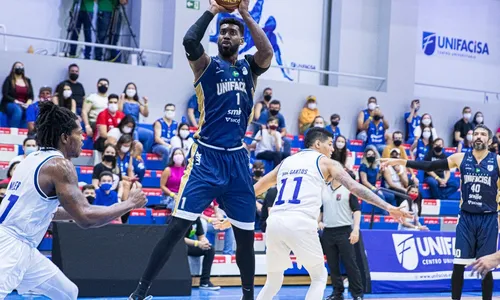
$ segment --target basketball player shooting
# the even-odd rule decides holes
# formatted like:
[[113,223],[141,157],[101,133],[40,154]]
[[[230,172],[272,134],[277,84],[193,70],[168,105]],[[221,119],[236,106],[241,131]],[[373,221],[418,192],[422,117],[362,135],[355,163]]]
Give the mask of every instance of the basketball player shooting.
[[54,264],[36,249],[45,234],[54,216],[54,220],[73,220],[82,228],[100,227],[120,217],[135,208],[143,207],[146,203],[146,198],[140,189],[133,188],[127,201],[118,203],[108,207],[90,205],[78,186],[78,180],[75,168],[69,159],[79,157],[83,143],[82,129],[77,116],[69,110],[47,101],[40,105],[40,112],[36,121],[37,139],[40,150],[29,155],[19,164],[10,182],[5,198],[0,207],[0,300],[4,298],[15,289],[21,294],[31,291],[46,296],[51,299],[72,300],[78,299],[78,288]]
[[255,196],[250,173],[248,168],[249,160],[248,154],[243,144],[243,140],[247,127],[252,120],[253,98],[257,78],[269,68],[273,57],[273,49],[264,32],[248,13],[249,0],[242,0],[238,9],[249,30],[258,51],[253,55],[245,55],[244,59],[238,60],[238,48],[244,44],[244,25],[235,19],[227,18],[220,21],[218,41],[218,55],[214,57],[207,56],[200,42],[215,15],[226,10],[215,1],[211,0],[210,7],[187,32],[183,42],[189,63],[195,78],[195,87],[200,113],[199,129],[194,136],[196,141],[191,148],[186,169],[182,179],[172,219],[164,235],[157,244],[151,256],[147,267],[136,289],[129,299],[140,300],[145,298],[152,282],[168,260],[174,247],[206,207],[216,198],[233,226],[237,246],[236,261],[241,275],[243,299],[247,300],[254,299],[254,285],[255,265],[254,246]]
[[[383,159],[382,167],[390,165],[405,165],[410,168],[422,170],[426,172],[459,168],[461,179],[461,199],[459,219],[456,229],[455,255],[452,276],[452,299],[457,300],[461,298],[464,279],[465,266],[471,264],[478,269],[483,278],[482,285],[482,299],[492,299],[493,287],[493,278],[491,270],[499,263],[493,266],[491,262],[495,256],[489,256],[497,251],[498,228],[497,209],[497,204],[496,200],[498,187],[500,156],[489,151],[488,147],[492,142],[492,131],[484,125],[477,125],[473,133],[473,148],[472,152],[453,154],[446,159],[431,161],[409,161],[402,159]],[[476,258],[480,260],[475,263]]]
[[285,270],[292,267],[290,259],[290,250],[297,256],[297,261],[307,269],[311,279],[311,284],[305,299],[310,300],[322,299],[326,286],[327,276],[322,249],[317,231],[317,221],[322,203],[321,190],[326,187],[326,183],[334,180],[345,186],[354,195],[370,203],[387,211],[398,220],[412,215],[395,207],[381,199],[374,193],[351,178],[340,163],[330,159],[333,149],[333,135],[324,128],[312,128],[307,133],[304,141],[306,149],[286,159],[277,167],[254,185],[255,193],[260,194],[266,191],[277,183],[278,194],[267,221],[266,242],[267,279],[264,287],[259,294],[256,300],[265,300],[272,299],[278,292],[282,285]]

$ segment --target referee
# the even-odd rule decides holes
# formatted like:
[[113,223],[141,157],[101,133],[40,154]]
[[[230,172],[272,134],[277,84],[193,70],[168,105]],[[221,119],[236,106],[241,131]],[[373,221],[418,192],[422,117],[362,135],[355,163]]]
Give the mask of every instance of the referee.
[[[332,181],[322,192],[323,205],[319,221],[319,227],[324,230],[321,239],[323,250],[326,255],[329,267],[332,284],[334,290],[327,300],[343,300],[344,285],[340,271],[339,259],[341,259],[345,267],[349,283],[349,289],[354,300],[363,300],[363,288],[361,275],[356,261],[355,252],[353,244],[357,243],[359,239],[359,233],[361,214],[360,208],[357,197],[351,194],[349,190],[335,181]],[[349,172],[353,179],[355,174]]]

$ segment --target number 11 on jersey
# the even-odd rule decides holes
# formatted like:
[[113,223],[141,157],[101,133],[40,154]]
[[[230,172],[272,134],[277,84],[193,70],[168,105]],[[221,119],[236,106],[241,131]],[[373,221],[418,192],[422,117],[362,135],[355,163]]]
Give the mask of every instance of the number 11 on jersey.
[[298,196],[303,178],[301,177],[295,177],[294,180],[296,182],[295,187],[293,194],[292,199],[286,200],[282,200],[284,191],[287,182],[287,178],[282,179],[281,182],[281,186],[278,197],[277,202],[276,200],[275,205],[281,205],[287,202],[291,204],[300,204],[300,199],[299,201]]

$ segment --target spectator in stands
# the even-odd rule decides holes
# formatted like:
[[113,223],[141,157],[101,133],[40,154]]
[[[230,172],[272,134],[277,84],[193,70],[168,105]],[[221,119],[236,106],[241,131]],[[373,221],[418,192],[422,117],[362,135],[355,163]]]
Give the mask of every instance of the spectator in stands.
[[108,108],[99,113],[96,123],[97,132],[94,135],[94,149],[102,153],[104,149],[104,145],[108,138],[108,132],[112,129],[117,127],[125,116],[125,114],[118,110],[118,104],[119,98],[117,94],[112,94],[108,96]]
[[479,112],[476,112],[473,118],[473,126],[474,128],[478,125],[482,124],[483,126],[484,122],[484,116],[482,112],[478,111]]
[[34,136],[28,136],[25,140],[24,138],[22,149],[23,147],[23,152],[24,154],[16,156],[10,161],[9,165],[11,165],[16,162],[20,162],[25,159],[28,155],[38,150],[36,139]]
[[42,102],[47,101],[51,101],[52,99],[52,90],[49,86],[44,86],[40,88],[39,93],[39,100],[29,105],[26,110],[26,120],[28,127],[29,133],[34,135],[35,131],[35,122],[38,116],[39,110],[39,103]]
[[117,165],[120,170],[122,179],[127,181],[131,183],[131,184],[137,181],[141,182],[145,174],[145,169],[144,164],[140,156],[141,154],[136,152],[134,143],[132,136],[128,134],[124,134],[118,141],[116,146],[117,154]]
[[326,123],[323,117],[321,116],[316,116],[311,123],[309,128],[305,130],[304,135],[306,135],[309,130],[310,129],[316,127],[321,128],[325,128],[326,124]]
[[[359,172],[360,183],[367,187],[387,202],[395,206],[395,199],[393,194],[380,191],[377,192],[377,187],[376,185],[381,176],[380,169],[380,158],[379,154],[377,150],[374,146],[367,146],[364,151],[363,157],[360,165]],[[377,207],[373,207],[376,214],[388,214],[382,210]]]
[[227,224],[227,218],[219,208],[219,205],[215,199],[206,210],[201,214],[200,218],[202,222],[204,230],[206,230],[206,236],[211,245],[215,245],[216,241],[216,235],[219,233],[224,233],[224,244],[222,253],[225,255],[234,255],[234,250],[233,250],[235,241],[234,234],[231,224]]
[[[368,136],[366,124],[367,120],[371,117],[373,118],[374,113],[376,108],[378,107],[377,103],[377,99],[374,97],[370,97],[368,100],[367,109],[362,110],[358,115],[357,124],[357,136],[356,138],[365,142],[366,141]],[[383,120],[385,128],[386,129],[390,128],[389,127],[387,120]]]
[[116,144],[120,137],[124,134],[131,134],[135,142],[135,153],[143,153],[143,147],[142,143],[138,141],[138,134],[136,130],[135,132],[136,127],[136,123],[133,117],[129,115],[125,115],[118,125],[118,126],[113,128],[108,131],[107,136],[106,144],[116,145]]
[[413,214],[411,218],[407,218],[402,221],[404,222],[398,225],[398,230],[426,231],[430,231],[427,226],[422,226],[419,220],[421,213],[421,194],[420,196],[418,185],[410,185],[407,189],[407,195],[412,199],[410,204],[406,198],[401,204],[402,210],[412,212]]
[[419,126],[415,128],[414,134],[414,138],[417,139],[421,138],[422,133],[426,127],[429,127],[431,131],[431,137],[433,140],[439,137],[437,133],[435,128],[434,128],[431,115],[425,112],[422,116],[421,121]]
[[[270,87],[268,87],[264,89],[262,99],[255,104],[254,111],[254,121],[258,122],[260,118],[261,114],[269,109],[269,105],[272,99],[273,91]],[[256,132],[260,129],[256,126],[254,132]]]
[[200,284],[199,288],[205,290],[218,290],[221,288],[218,286],[214,286],[210,281],[211,269],[213,262],[215,254],[215,250],[206,237],[205,237],[202,224],[200,218],[197,218],[196,220],[189,230],[187,230],[185,237],[185,243],[187,244],[188,250],[187,252],[188,256],[197,257],[203,257],[202,270],[200,280]]
[[299,133],[302,134],[309,128],[311,127],[316,117],[320,115],[319,111],[317,107],[316,97],[311,95],[307,97],[306,102],[304,106],[301,111],[299,118]]
[[400,150],[401,156],[401,158],[406,159],[408,159],[407,155],[405,151],[405,147],[403,145],[403,133],[398,130],[393,132],[392,137],[392,143],[389,144],[384,150],[382,154],[382,158],[389,158],[392,151],[392,150],[396,148]]
[[0,184],[9,184],[17,166],[20,162],[21,161],[17,161],[10,164],[7,173],[7,178],[4,179],[0,181]]
[[188,120],[190,125],[194,127],[198,128],[198,124],[200,115],[200,113],[198,109],[198,99],[196,94],[195,94],[188,100],[187,111]]
[[5,184],[0,184],[0,205],[3,200],[6,194],[8,185],[4,183]]
[[[124,5],[128,4],[128,0],[98,0],[98,9],[96,27],[96,43],[116,46],[119,40],[121,28],[122,17],[121,13],[112,14],[118,9],[118,5]],[[103,48],[95,47],[94,52],[95,60],[101,61],[108,59],[103,54]],[[120,52],[111,48],[109,60],[114,62],[118,60]]]
[[389,126],[382,113],[378,107],[372,112],[373,116],[369,116],[364,123],[363,127],[367,136],[366,141],[366,145],[374,145],[381,154],[386,146],[386,136],[385,138],[386,131],[389,127]]
[[172,211],[174,210],[175,204],[175,198],[180,189],[180,185],[186,166],[186,158],[181,148],[174,149],[167,166],[163,171],[161,177],[160,184],[163,194],[162,204]]
[[17,128],[25,128],[26,126],[25,121],[25,112],[29,105],[33,103],[34,94],[33,91],[33,86],[30,79],[25,76],[25,70],[24,65],[20,62],[15,62],[12,66],[10,73],[5,79],[2,88],[2,95],[3,97],[0,106],[0,111],[6,114],[8,127]]
[[260,228],[264,233],[266,232],[267,224],[267,219],[269,215],[269,211],[272,207],[276,199],[277,195],[278,192],[276,187],[272,187],[267,191],[263,204],[261,212],[260,221],[259,219]]
[[330,120],[331,121],[330,126],[327,126],[326,129],[333,134],[333,140],[336,140],[337,137],[341,135],[341,132],[339,127],[338,127],[340,120],[340,115],[335,113],[331,115]]
[[[85,94],[85,90],[82,84],[77,81],[79,76],[79,66],[76,64],[71,64],[68,68],[68,79],[61,82],[56,88],[56,92],[60,90],[60,86],[67,84],[70,86],[72,92],[70,97],[75,100],[76,104],[76,114],[80,117],[82,112],[82,108],[84,101]],[[84,2],[93,2],[90,0],[84,0]],[[61,97],[59,93],[54,96]],[[57,103],[59,102],[54,102]]]
[[454,128],[454,134],[453,147],[457,147],[460,142],[464,141],[468,132],[473,129],[471,108],[467,106],[465,108],[464,106],[463,111],[462,110],[463,115],[461,119],[455,123]]
[[[450,199],[450,196],[454,194],[458,189],[459,185],[458,181],[451,177],[450,171],[436,171],[432,172],[426,172],[424,179],[424,182],[428,184],[433,199]],[[446,159],[446,155],[443,150],[444,142],[442,138],[436,138],[432,144],[432,151],[427,152],[427,154],[423,160],[432,161],[440,159]]]
[[178,134],[171,139],[171,143],[172,148],[181,148],[186,156],[187,156],[189,152],[194,141],[192,137],[190,137],[190,133],[188,124],[186,123],[180,123],[178,127]]
[[89,204],[93,204],[95,200],[96,196],[95,188],[94,185],[90,184],[89,184],[82,186],[82,192],[83,194],[86,198],[89,203]]
[[419,161],[423,160],[428,151],[432,146],[433,140],[432,132],[430,127],[425,127],[422,134],[419,138],[415,140],[411,147],[411,150],[412,154],[415,150],[415,160]]
[[108,98],[109,80],[105,78],[98,79],[97,85],[98,93],[91,94],[86,98],[82,108],[82,112],[81,116],[83,120],[85,128],[84,128],[86,133],[89,137],[93,137],[98,114],[103,111],[107,108],[108,104]]
[[[148,101],[148,97],[142,97],[143,103],[139,102],[139,97],[137,91],[137,86],[132,81],[126,85],[122,95],[121,95],[119,103],[119,110],[123,112],[125,115],[129,115],[134,118],[136,124],[139,124],[140,119],[140,115],[147,117],[149,116]],[[148,129],[137,126],[134,131],[134,135],[137,130],[137,136],[136,140],[139,140],[142,144],[145,152],[150,152],[153,144],[154,138],[153,131]]]
[[469,130],[467,133],[466,138],[458,144],[457,148],[457,152],[462,153],[468,152],[472,151],[473,145],[473,130]]
[[113,184],[113,174],[108,171],[102,171],[99,177],[99,189],[96,190],[96,196],[95,200],[93,204],[95,205],[110,206],[118,202],[118,195],[116,191],[112,190]]
[[[252,176],[253,184],[257,183],[264,175],[265,173],[265,167],[264,163],[260,160],[256,160],[252,165]],[[266,193],[265,191],[263,194],[257,195],[256,196],[257,213],[260,214],[260,212],[262,208],[262,204],[264,200]]]
[[278,118],[278,129],[277,129],[280,133],[283,140],[283,152],[290,156],[290,149],[291,140],[286,137],[287,133],[285,120],[284,116],[280,112],[281,104],[279,100],[272,100],[269,104],[269,110],[262,112],[258,122],[261,124],[261,129],[266,129],[267,120],[272,116]]
[[257,159],[264,160],[272,161],[275,167],[279,165],[286,156],[281,150],[282,144],[281,134],[277,131],[279,122],[276,117],[270,117],[267,122],[267,129],[261,129],[255,137],[256,148],[255,153]]
[[77,104],[76,100],[72,97],[74,95],[73,94],[70,83],[67,81],[65,81],[60,84],[59,84],[57,88],[56,93],[53,98],[53,102],[58,105],[66,108],[70,110],[74,113],[77,114]]
[[176,108],[174,104],[170,103],[165,105],[164,109],[164,113],[163,117],[154,122],[154,144],[152,148],[152,152],[158,155],[162,158],[163,162],[163,166],[166,167],[168,163],[169,158],[169,154],[172,147],[170,143],[172,139],[175,135],[178,127],[178,123],[174,120]]
[[346,144],[347,140],[344,136],[340,135],[336,139],[334,143],[334,150],[330,158],[342,164],[346,170],[351,169],[349,168],[353,166],[348,166],[347,164],[347,160],[349,151],[347,149]]
[[[406,190],[409,185],[408,177],[406,168],[403,166],[389,166],[383,171],[383,175],[385,183],[385,187],[389,189],[397,192],[406,194]],[[397,148],[393,148],[390,153],[390,158],[396,158],[396,159],[401,157],[401,151]],[[400,206],[400,205],[405,199],[396,195],[395,196],[396,202],[396,206]]]
[[419,99],[415,99],[411,101],[410,112],[406,112],[404,115],[405,123],[406,125],[405,140],[407,144],[413,144],[413,143],[415,139],[414,132],[415,130],[420,124],[421,117],[417,113],[420,107],[420,103]]
[[[77,16],[72,16],[76,19],[76,23],[71,33],[70,39],[74,41],[78,41],[81,28],[83,26],[84,39],[86,43],[92,43],[92,22],[93,18],[94,4],[95,0],[82,0],[84,1],[75,0],[81,3],[80,9]],[[84,55],[84,59],[90,59],[92,50],[92,46],[85,46]],[[70,57],[76,57],[77,45],[75,44],[71,44],[69,54]]]
[[101,162],[94,166],[93,170],[92,179],[92,183],[95,188],[99,188],[99,179],[102,172],[110,172],[113,176],[113,185],[111,189],[117,191],[119,199],[127,199],[131,186],[129,181],[122,181],[121,173],[119,167],[117,166],[116,151],[115,147],[110,144],[106,144],[103,151],[102,162]]
[[489,151],[497,154],[499,153],[498,148],[499,150],[499,144],[498,139],[494,139],[492,143],[489,147]]

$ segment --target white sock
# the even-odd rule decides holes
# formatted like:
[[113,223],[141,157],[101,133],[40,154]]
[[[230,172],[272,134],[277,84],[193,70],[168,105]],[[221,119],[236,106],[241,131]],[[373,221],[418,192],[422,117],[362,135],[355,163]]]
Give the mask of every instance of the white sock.
[[311,284],[307,294],[305,300],[314,300],[323,299],[325,288],[326,290],[327,276],[328,276],[326,268],[323,264],[319,264],[318,266],[312,267],[308,269],[306,268],[309,273],[311,280]]
[[265,285],[258,295],[256,300],[272,300],[272,299],[279,291],[281,287],[283,282],[284,276],[283,272],[272,272],[267,274],[267,277]]

